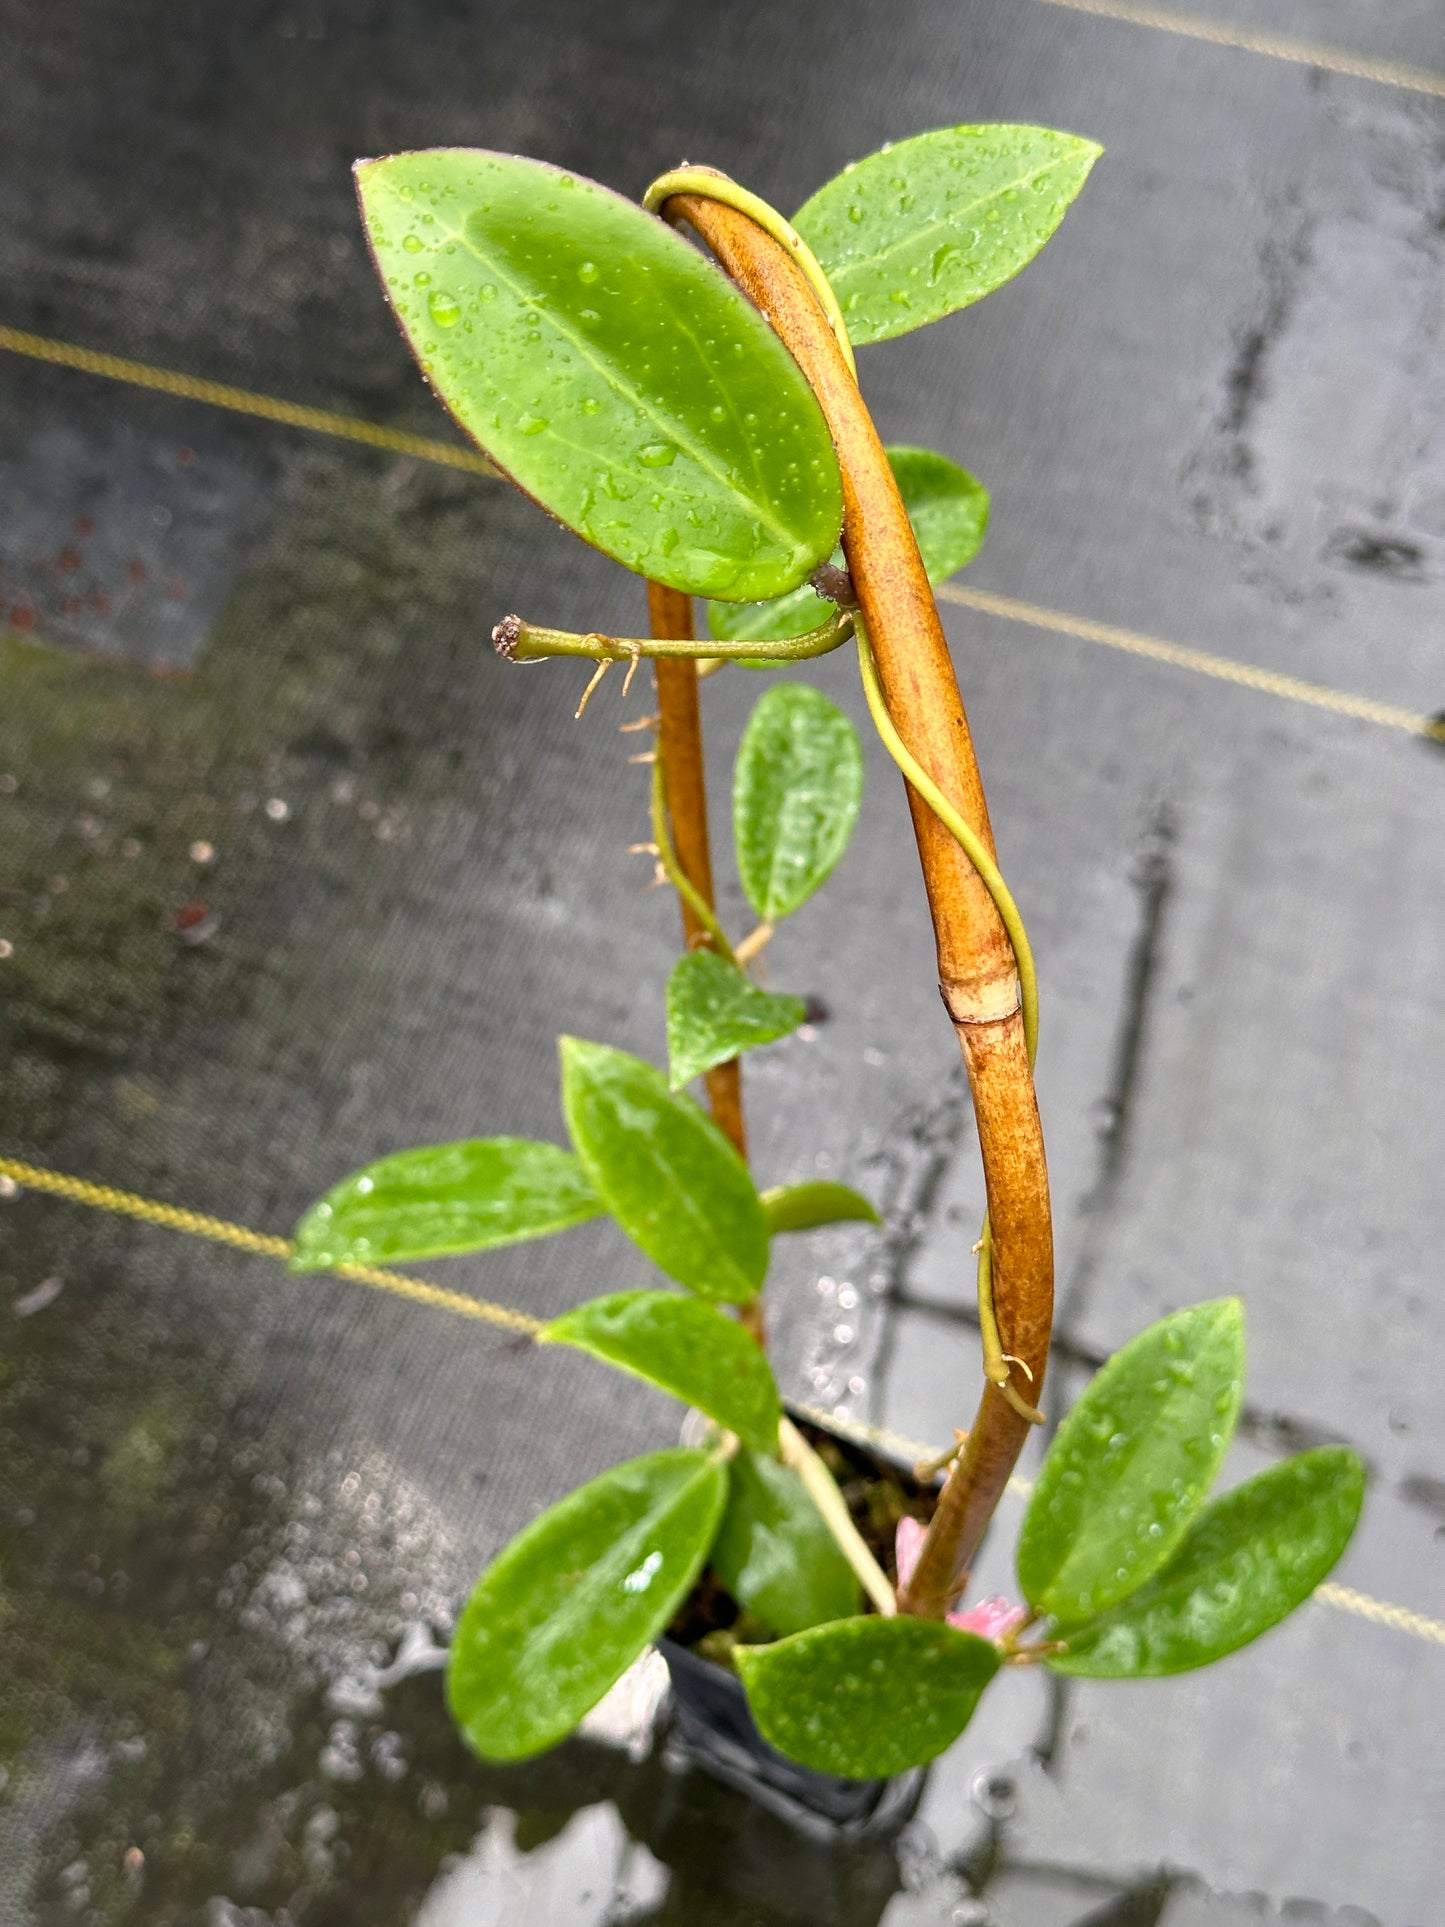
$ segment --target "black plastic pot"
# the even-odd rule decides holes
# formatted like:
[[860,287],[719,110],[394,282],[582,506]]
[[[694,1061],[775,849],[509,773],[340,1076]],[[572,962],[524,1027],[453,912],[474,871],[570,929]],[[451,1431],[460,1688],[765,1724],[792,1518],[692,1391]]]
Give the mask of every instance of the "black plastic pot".
[[819,1773],[798,1764],[776,1750],[759,1734],[737,1675],[664,1637],[657,1643],[671,1678],[672,1703],[668,1745],[691,1763],[795,1821],[872,1839],[902,1827],[916,1808],[924,1777],[920,1769],[891,1780],[854,1780]]
[[[675,1754],[799,1824],[859,1839],[883,1838],[901,1828],[916,1810],[926,1775],[922,1768],[891,1779],[856,1780],[815,1772],[780,1753],[759,1733],[738,1675],[665,1636],[656,1643],[669,1671],[672,1697],[668,1745]],[[830,1430],[828,1435],[855,1465],[892,1475],[912,1497],[925,1491],[903,1463],[861,1444],[857,1439]],[[790,1416],[816,1438],[820,1429],[808,1415],[794,1411]]]

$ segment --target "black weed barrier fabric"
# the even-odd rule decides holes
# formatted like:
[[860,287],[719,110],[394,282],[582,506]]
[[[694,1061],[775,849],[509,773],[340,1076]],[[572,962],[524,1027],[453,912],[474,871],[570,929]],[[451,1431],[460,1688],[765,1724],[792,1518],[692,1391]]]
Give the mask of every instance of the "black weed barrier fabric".
[[[474,1923],[1229,1923],[1275,1917],[1419,1927],[1434,1914],[1442,1645],[1319,1605],[1216,1674],[1124,1689],[1005,1679],[892,1840],[823,1838],[698,1773],[660,1726],[579,1738],[525,1769],[483,1768],[450,1730],[435,1662],[479,1565],[571,1483],[677,1437],[677,1409],[568,1355],[452,1315],[2,1183],[0,1218],[0,1919],[17,1927],[454,1927]],[[861,357],[864,389],[887,438],[938,446],[988,483],[994,526],[968,584],[1427,712],[1443,703],[1438,106],[1426,96],[1022,0],[879,5],[180,5],[12,2],[0,27],[0,324],[446,440],[452,434],[394,333],[364,254],[348,171],[354,156],[453,143],[529,152],[634,194],[682,157],[723,167],[789,212],[849,159],[924,127],[1000,118],[1075,129],[1106,145],[1087,195],[1041,261],[975,312]],[[661,1059],[660,990],[676,948],[675,905],[646,891],[646,786],[615,676],[574,724],[581,668],[500,664],[487,639],[500,615],[633,634],[641,588],[494,481],[0,352],[0,1152],[282,1236],[330,1183],[387,1149],[501,1131],[559,1140],[553,1039],[563,1029]],[[1438,1598],[1445,1436],[1438,1397],[1444,760],[1427,742],[944,605],[1011,883],[1029,913],[1050,1005],[1041,1069],[1062,1264],[1058,1399],[1126,1335],[1174,1305],[1236,1289],[1249,1301],[1258,1399],[1230,1477],[1319,1438],[1349,1439],[1374,1468],[1370,1511],[1342,1582],[1426,1614]],[[839,1175],[890,1207],[888,1228],[794,1241],[769,1285],[785,1389],[926,1439],[966,1422],[978,1377],[966,1281],[983,1191],[896,780],[871,745],[865,819],[834,891],[769,953],[773,984],[811,996],[813,1023],[747,1067],[759,1181]],[[425,1268],[439,1282],[540,1316],[642,1280],[620,1238],[586,1225],[553,1242]],[[1295,0],[1275,29],[1445,67],[1432,24]],[[717,831],[754,679],[730,672],[705,688]],[[809,675],[861,721],[855,675],[841,654]],[[985,1556],[985,1590],[1012,1586],[1002,1544]],[[723,915],[742,923],[742,897],[721,858]]]

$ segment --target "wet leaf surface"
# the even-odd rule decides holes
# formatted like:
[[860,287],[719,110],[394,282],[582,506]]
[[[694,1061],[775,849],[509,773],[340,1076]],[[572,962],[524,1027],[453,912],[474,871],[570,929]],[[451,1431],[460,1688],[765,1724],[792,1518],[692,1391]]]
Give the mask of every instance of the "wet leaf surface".
[[1163,1565],[1180,1541],[1218,1473],[1237,1418],[1243,1388],[1244,1344],[1242,1308],[1238,1299],[1220,1299],[1177,1312],[1136,1336],[1100,1370],[1062,1424],[1042,1467],[1022,1528],[1017,1557],[1019,1582],[1029,1603],[1062,1619],[1087,1618],[1130,1594]]
[[740,1451],[729,1468],[729,1501],[709,1561],[734,1598],[778,1634],[787,1635],[859,1613],[860,1586],[797,1474],[772,1458]]
[[711,1068],[792,1032],[805,1020],[806,1005],[799,997],[762,991],[724,958],[709,950],[687,952],[672,970],[665,993],[671,1088],[678,1090]]
[[781,1408],[777,1387],[761,1347],[738,1323],[710,1305],[666,1291],[621,1292],[591,1301],[547,1325],[541,1340],[568,1344],[634,1373],[695,1407],[761,1452],[775,1452]]
[[1054,232],[1103,149],[1090,140],[1046,128],[1007,123],[941,129],[898,142],[857,162],[819,189],[793,218],[795,227],[816,253],[836,292],[852,340],[860,346],[908,332],[980,299],[1024,268]]
[[575,1038],[561,1039],[563,1106],[570,1132],[589,1178],[624,1232],[667,1274],[705,1297],[741,1303],[755,1296],[768,1267],[768,1232],[757,1192],[743,1162],[717,1128],[687,1096],[672,1093],[662,1072],[625,1052]]
[[909,517],[930,583],[940,583],[970,563],[980,550],[987,530],[989,507],[988,491],[970,472],[940,453],[923,447],[894,445],[886,452]]
[[782,1752],[817,1771],[858,1778],[885,1777],[924,1763],[944,1751],[967,1726],[982,1692],[999,1667],[999,1655],[991,1643],[938,1622],[908,1617],[883,1618],[872,1614],[821,1626],[771,1645],[738,1648],[735,1656],[759,1730]]
[[[987,491],[975,477],[943,455],[923,448],[895,446],[886,451],[916,538],[928,580],[936,586],[970,562],[980,549],[987,527],[989,500]],[[766,602],[748,603],[711,602],[708,607],[709,632],[718,639],[766,640],[802,635],[829,618],[836,607],[806,583],[786,595]],[[831,557],[838,567],[845,565],[841,547]]]
[[824,1225],[846,1221],[881,1222],[880,1215],[870,1201],[850,1187],[833,1181],[817,1180],[770,1188],[760,1195],[770,1234],[807,1231]]
[[352,1174],[309,1210],[297,1228],[292,1270],[303,1271],[347,1263],[378,1264],[486,1249],[556,1232],[601,1214],[604,1208],[575,1155],[549,1143],[502,1137],[420,1148],[387,1156]]
[[773,923],[799,908],[829,875],[845,851],[857,819],[863,791],[863,756],[857,733],[849,719],[830,700],[808,684],[776,683],[756,703],[743,735],[734,769],[733,822],[739,873],[749,901],[760,918]]
[[665,224],[595,182],[525,158],[457,147],[358,163],[359,193],[376,263],[409,343],[441,399],[499,466],[558,519],[628,567],[687,592],[737,598],[773,595],[791,588],[833,549],[841,522],[841,486],[830,439],[812,392],[772,331],[718,271]]
[[667,1622],[700,1571],[726,1501],[726,1473],[710,1454],[676,1447],[629,1461],[568,1495],[518,1535],[482,1576],[468,1602],[454,1638],[447,1676],[448,1702],[469,1744],[487,1760],[525,1759],[564,1738]]
[[1302,1604],[1336,1564],[1356,1527],[1364,1494],[1364,1466],[1351,1450],[1333,1445],[1300,1455],[1271,1468],[1203,1508],[1171,1561],[1140,1590],[1075,1633],[1064,1631],[1068,1649],[1048,1661],[1055,1671],[1083,1677],[1134,1678],[1168,1675],[1205,1665],[1252,1641]]

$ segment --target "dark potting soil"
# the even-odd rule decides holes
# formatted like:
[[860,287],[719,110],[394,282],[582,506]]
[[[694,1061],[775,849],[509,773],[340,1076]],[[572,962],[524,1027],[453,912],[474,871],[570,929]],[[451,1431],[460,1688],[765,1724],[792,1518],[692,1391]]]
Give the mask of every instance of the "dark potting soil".
[[[896,1585],[895,1541],[898,1521],[907,1515],[926,1523],[932,1516],[939,1480],[922,1482],[910,1471],[881,1457],[858,1443],[840,1437],[794,1414],[794,1423],[837,1481],[854,1523],[882,1569]],[[770,1629],[738,1605],[711,1567],[707,1568],[667,1629],[666,1638],[732,1669],[731,1650],[736,1642],[757,1643],[771,1637]]]

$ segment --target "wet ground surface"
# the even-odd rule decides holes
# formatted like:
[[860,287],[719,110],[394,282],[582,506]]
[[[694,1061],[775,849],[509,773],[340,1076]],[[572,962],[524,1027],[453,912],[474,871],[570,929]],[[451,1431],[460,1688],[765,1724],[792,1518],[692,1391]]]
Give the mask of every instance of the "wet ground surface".
[[[567,1484],[676,1434],[666,1402],[477,1325],[29,1193],[0,1203],[0,1907],[4,1926],[477,1927],[617,1922],[1206,1927],[1273,1919],[1418,1927],[1438,1918],[1442,1646],[1319,1604],[1217,1672],[1129,1689],[1008,1679],[930,1781],[897,1842],[827,1849],[688,1769],[666,1741],[581,1739],[528,1769],[484,1770],[451,1737],[430,1658],[478,1564]],[[992,487],[994,525],[970,583],[1431,713],[1443,706],[1445,131],[1440,100],[1018,0],[878,9],[391,5],[388,9],[7,6],[0,224],[0,323],[442,436],[363,264],[346,169],[353,155],[454,141],[531,151],[633,191],[684,155],[726,167],[786,208],[880,141],[955,119],[1035,119],[1099,137],[1109,152],[1041,263],[975,312],[864,357],[863,379],[886,437],[939,445]],[[645,804],[615,688],[573,724],[576,672],[503,668],[484,639],[504,611],[627,633],[641,615],[637,587],[493,483],[2,355],[0,370],[0,1150],[272,1231],[356,1163],[395,1146],[493,1130],[556,1136],[553,1036],[564,1028],[656,1055],[675,913],[628,856]],[[1368,1516],[1339,1580],[1437,1617],[1445,1594],[1445,1427],[1439,1411],[1445,752],[1418,738],[948,609],[1007,872],[1030,920],[1045,990],[1042,1076],[1063,1282],[1056,1405],[1105,1351],[1166,1307],[1236,1288],[1249,1306],[1252,1403],[1233,1471],[1326,1437],[1356,1443],[1374,1474]],[[982,1191],[896,782],[870,750],[870,803],[840,877],[773,945],[772,980],[820,998],[829,1018],[748,1066],[759,1174],[849,1177],[890,1206],[885,1233],[794,1245],[774,1286],[779,1371],[794,1392],[927,1439],[967,1420],[978,1370],[965,1286]],[[637,1280],[622,1242],[589,1231],[435,1270],[450,1284],[541,1313]],[[1193,10],[1445,69],[1439,11],[1302,0],[1285,7]],[[730,750],[757,685],[721,676],[706,689],[720,821]],[[1007,1586],[1007,1513],[983,1581]],[[813,678],[858,711],[836,662]]]

